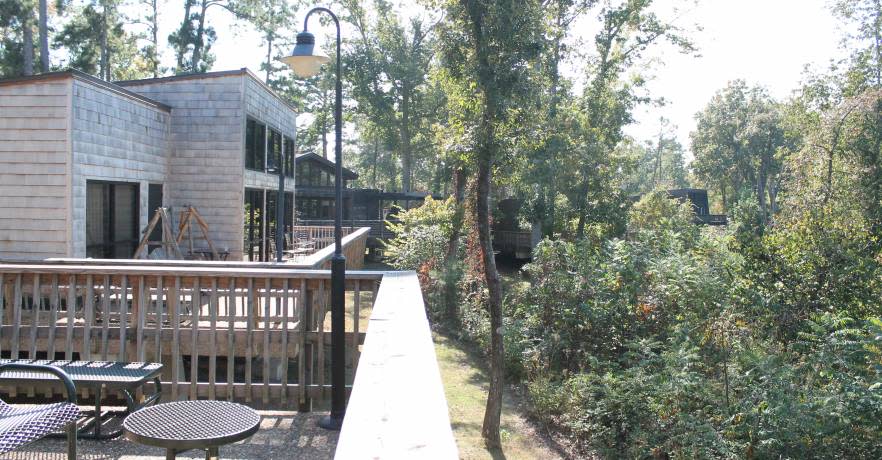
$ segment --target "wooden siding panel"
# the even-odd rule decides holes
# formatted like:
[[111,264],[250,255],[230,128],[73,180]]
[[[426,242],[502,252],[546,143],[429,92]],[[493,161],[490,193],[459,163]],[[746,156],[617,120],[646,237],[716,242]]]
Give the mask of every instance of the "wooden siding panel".
[[36,81],[0,87],[0,259],[35,259],[68,255],[66,248],[66,206],[68,167],[67,124],[69,80],[55,81]]
[[71,137],[73,157],[72,185],[73,257],[86,257],[85,217],[86,197],[86,182],[92,180],[137,183],[139,187],[139,202],[140,229],[147,225],[151,212],[148,208],[148,196],[147,191],[149,183],[167,183],[168,161],[170,154],[170,114],[164,110],[145,103],[137,99],[114,92],[86,81],[75,80],[73,88],[72,127]]
[[[127,89],[172,107],[171,118],[172,153],[169,162],[167,204],[175,207],[194,206],[207,222],[210,236],[216,249],[230,251],[230,260],[242,260],[244,190],[242,186],[244,163],[243,143],[244,114],[242,106],[242,74],[199,79],[125,84]],[[200,237],[194,237],[194,248],[207,248],[207,244]]]

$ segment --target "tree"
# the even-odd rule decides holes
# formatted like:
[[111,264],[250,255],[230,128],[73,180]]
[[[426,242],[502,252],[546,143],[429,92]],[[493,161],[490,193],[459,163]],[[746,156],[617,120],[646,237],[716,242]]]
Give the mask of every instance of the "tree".
[[697,128],[691,135],[693,152],[695,156],[693,167],[697,177],[704,182],[707,188],[720,191],[725,212],[733,203],[742,197],[753,195],[765,220],[776,208],[778,174],[781,167],[781,158],[775,155],[784,147],[792,144],[785,132],[780,105],[769,97],[762,87],[749,87],[743,80],[736,80],[715,95],[711,102],[697,116]]
[[45,73],[49,71],[49,57],[48,34],[48,9],[47,0],[39,0],[39,30],[40,52],[41,72]]
[[175,49],[176,57],[176,73],[203,73],[210,69],[214,61],[214,56],[210,53],[211,47],[217,37],[215,29],[207,24],[207,14],[210,8],[217,6],[235,14],[235,9],[228,0],[184,0],[184,18],[179,29],[169,35],[168,42]]
[[124,26],[126,19],[119,10],[120,3],[112,0],[102,0],[95,2],[89,2],[82,6],[72,9],[72,17],[55,37],[54,49],[65,49],[69,56],[69,66],[109,81],[142,78],[152,74],[150,64],[139,51],[137,44],[138,37],[126,32]]
[[143,24],[146,28],[145,38],[148,43],[141,47],[140,51],[146,61],[153,78],[159,77],[160,73],[159,40],[158,41],[159,21],[159,0],[139,0],[139,5],[145,9],[146,13],[141,17],[134,20],[135,23]]
[[352,82],[352,96],[358,103],[358,110],[366,116],[388,121],[389,125],[382,133],[388,137],[386,142],[397,154],[401,162],[401,183],[403,191],[408,192],[414,190],[414,178],[419,156],[432,158],[430,145],[424,145],[421,153],[418,139],[429,139],[428,131],[431,125],[429,121],[438,108],[437,100],[431,93],[434,87],[429,83],[429,72],[434,52],[433,26],[423,17],[413,17],[407,26],[403,25],[389,3],[383,0],[374,0],[377,21],[370,21],[364,8],[356,2],[350,1],[344,2],[350,14],[344,19],[358,29],[358,38],[350,41],[351,50],[345,57],[347,64],[347,79]]
[[31,20],[34,4],[29,0],[0,0],[0,75],[7,77],[33,74],[33,60],[34,40]]
[[509,124],[516,112],[518,95],[523,94],[529,62],[537,57],[541,48],[540,4],[536,1],[484,0],[449,0],[441,3],[445,13],[442,29],[445,68],[460,85],[473,87],[472,102],[478,115],[474,127],[474,142],[471,146],[477,171],[475,194],[475,217],[485,278],[489,292],[488,307],[490,318],[490,385],[482,432],[482,436],[489,447],[498,448],[501,444],[499,429],[503,387],[502,298],[501,285],[495,263],[490,232],[490,212],[489,199],[493,182],[493,168],[506,151],[506,131],[512,128]]
[[287,44],[292,41],[288,31],[292,28],[292,20],[294,16],[294,12],[288,0],[236,0],[230,4],[230,8],[238,18],[246,20],[262,35],[263,43],[266,48],[265,59],[260,68],[265,72],[265,80],[269,85],[275,74],[285,68],[274,63],[279,56],[277,48],[280,44]]
[[630,109],[638,100],[633,89],[643,83],[638,78],[627,82],[623,78],[641,58],[644,52],[652,46],[660,42],[669,42],[684,53],[694,52],[695,48],[679,27],[660,18],[652,9],[653,0],[621,1],[606,0],[601,3],[599,14],[600,30],[595,36],[595,55],[590,57],[586,72],[588,80],[582,100],[584,109],[584,146],[581,151],[579,172],[582,178],[577,179],[575,188],[571,193],[574,197],[578,214],[577,237],[583,236],[592,200],[589,195],[599,179],[592,176],[595,171],[603,172],[602,161],[609,156],[622,138],[621,128],[631,121]]

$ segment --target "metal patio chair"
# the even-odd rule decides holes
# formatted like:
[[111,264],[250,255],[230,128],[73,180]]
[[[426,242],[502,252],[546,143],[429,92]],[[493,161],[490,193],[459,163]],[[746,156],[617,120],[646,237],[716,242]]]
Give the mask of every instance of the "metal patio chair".
[[51,374],[58,378],[65,387],[68,401],[41,405],[13,406],[0,400],[0,455],[12,451],[24,445],[47,436],[63,428],[66,430],[68,460],[76,460],[77,421],[80,416],[80,411],[76,403],[76,389],[70,377],[62,370],[55,367],[39,364],[7,363],[0,365],[0,380],[4,379],[2,374],[10,372],[43,372]]

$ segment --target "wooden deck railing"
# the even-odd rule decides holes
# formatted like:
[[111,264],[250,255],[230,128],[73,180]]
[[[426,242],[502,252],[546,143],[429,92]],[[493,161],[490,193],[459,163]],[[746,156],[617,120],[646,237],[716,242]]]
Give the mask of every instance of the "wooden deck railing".
[[[341,240],[343,253],[346,258],[346,267],[351,270],[363,268],[364,263],[365,251],[368,237],[370,232],[370,228],[364,227],[343,232],[345,236]],[[288,263],[295,267],[307,269],[329,269],[334,250],[333,239],[333,227],[331,227],[331,244],[323,246],[322,248],[308,255],[296,257]],[[314,228],[323,228],[321,227],[311,227]]]
[[[382,240],[394,238],[395,234],[387,228],[385,221],[377,219],[369,220],[355,220],[343,219],[343,228],[348,228],[355,229],[365,227],[371,227],[370,237]],[[307,219],[298,221],[305,226],[333,226],[333,220]]]
[[[38,263],[0,263],[0,356],[36,359],[156,361],[163,362],[164,399],[203,398],[232,399],[284,408],[293,407],[308,408],[311,399],[329,396],[329,380],[326,346],[330,343],[329,330],[324,324],[329,307],[330,273],[297,269],[284,265],[261,265],[182,262],[130,261],[123,262],[66,260]],[[383,273],[347,271],[347,366],[354,371],[359,359],[358,348],[364,336],[359,325],[360,310],[371,306]],[[10,391],[34,391],[26,387]]]
[[448,408],[418,278],[416,272],[390,272],[385,274],[374,304],[368,328],[369,332],[364,344],[361,359],[335,454],[337,460],[384,458],[455,459],[459,458],[449,419]]
[[[292,227],[292,233],[296,240],[303,240],[310,245],[316,251],[317,251],[334,244],[334,226],[333,224],[320,226],[310,225],[298,225]],[[359,229],[358,227],[341,227],[343,238]]]

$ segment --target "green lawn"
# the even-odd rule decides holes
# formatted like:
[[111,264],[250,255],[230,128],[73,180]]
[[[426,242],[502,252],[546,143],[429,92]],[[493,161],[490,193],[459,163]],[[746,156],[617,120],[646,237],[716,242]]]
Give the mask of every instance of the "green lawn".
[[520,412],[511,394],[506,393],[504,399],[502,422],[503,447],[501,451],[490,451],[484,446],[481,436],[481,429],[488,388],[488,380],[485,366],[474,353],[470,353],[464,345],[442,334],[434,333],[435,348],[449,408],[451,423],[461,459],[558,459],[562,457],[550,447],[549,443],[537,433]]

